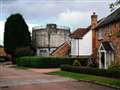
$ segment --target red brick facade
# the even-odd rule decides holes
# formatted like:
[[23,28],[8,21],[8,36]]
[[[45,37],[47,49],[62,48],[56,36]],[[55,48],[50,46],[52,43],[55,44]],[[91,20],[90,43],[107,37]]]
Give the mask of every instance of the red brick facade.
[[113,44],[115,49],[115,63],[116,63],[120,64],[120,37],[117,36],[117,33],[120,32],[120,21],[116,22],[115,22],[111,24],[106,25],[103,27],[99,28],[96,30],[97,32],[97,38],[96,42],[97,48],[97,50],[100,45],[99,36],[99,32],[97,30],[103,29],[102,30],[102,35],[103,33],[102,37],[103,35],[103,40],[101,41],[112,41]]
[[60,46],[54,51],[50,54],[53,56],[60,57],[63,57],[69,54],[70,48],[70,46],[68,42],[67,41]]
[[94,11],[92,16],[91,14],[91,24],[92,36],[92,51],[95,58],[96,56],[96,50],[97,46],[96,43],[97,37],[96,39],[97,35],[96,37],[96,31],[94,29],[97,25],[97,16]]

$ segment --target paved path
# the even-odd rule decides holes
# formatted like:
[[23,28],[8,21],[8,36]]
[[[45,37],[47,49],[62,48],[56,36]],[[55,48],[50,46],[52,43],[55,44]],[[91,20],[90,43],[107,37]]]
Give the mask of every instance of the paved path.
[[0,90],[115,90],[115,89],[103,86],[98,85],[85,82],[79,82],[75,80],[68,78],[61,77],[59,76],[55,76],[51,75],[43,74],[29,70],[23,70],[12,68],[7,67],[9,66],[4,65],[0,65]]
[[46,74],[50,72],[54,72],[59,71],[61,70],[57,68],[58,69],[38,69],[32,68],[34,69],[28,69],[34,72],[43,73],[41,74]]

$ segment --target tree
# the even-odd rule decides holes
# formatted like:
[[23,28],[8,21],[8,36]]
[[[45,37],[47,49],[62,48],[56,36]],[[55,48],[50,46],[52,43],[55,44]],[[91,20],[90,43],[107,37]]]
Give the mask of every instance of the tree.
[[118,7],[120,7],[120,0],[116,0],[115,2],[110,4],[110,8],[112,12],[114,10]]
[[[30,33],[28,29],[28,27],[24,19],[21,14],[16,13],[18,14],[13,14],[8,17],[6,22],[5,23],[4,38],[4,48],[6,53],[10,55],[11,55],[12,58],[14,57],[16,49],[23,47],[30,47],[31,45],[31,38]],[[16,62],[12,59],[13,63]]]

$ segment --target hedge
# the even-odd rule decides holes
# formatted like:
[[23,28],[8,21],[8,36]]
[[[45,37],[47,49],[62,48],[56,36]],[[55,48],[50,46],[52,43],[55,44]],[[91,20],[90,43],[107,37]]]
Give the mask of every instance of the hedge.
[[68,58],[54,57],[43,57],[31,56],[27,56],[25,57],[21,57],[16,59],[16,64],[19,66],[29,67],[38,68],[55,68],[59,67],[64,64],[72,65],[73,63],[73,59],[72,58]]
[[74,72],[79,73],[87,74],[100,76],[111,77],[116,78],[120,78],[120,70],[116,69],[100,69],[96,68],[84,67],[75,67],[68,65],[62,65],[61,68],[61,70],[66,71]]
[[0,62],[5,62],[6,61],[6,57],[4,56],[0,56]]

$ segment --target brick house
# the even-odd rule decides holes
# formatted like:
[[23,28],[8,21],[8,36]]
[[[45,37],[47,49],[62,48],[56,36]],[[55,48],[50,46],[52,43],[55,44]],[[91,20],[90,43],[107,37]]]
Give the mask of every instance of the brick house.
[[120,64],[120,8],[118,8],[118,9],[106,17],[102,19],[97,23],[97,27],[93,30],[96,32],[96,38],[98,38],[94,41],[96,41],[96,47],[93,48],[98,52],[97,55],[97,59],[99,64],[99,68],[107,69],[110,65],[115,64]]

